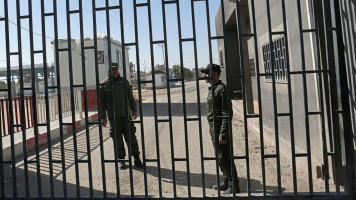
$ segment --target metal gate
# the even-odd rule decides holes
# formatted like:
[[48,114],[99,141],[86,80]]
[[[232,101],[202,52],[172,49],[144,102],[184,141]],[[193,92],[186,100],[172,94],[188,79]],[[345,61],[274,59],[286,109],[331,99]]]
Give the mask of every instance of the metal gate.
[[[354,179],[354,145],[350,111],[347,70],[344,51],[342,22],[341,14],[345,15],[339,1],[301,0],[151,0],[68,0],[64,1],[26,0],[2,0],[0,10],[0,44],[1,77],[0,147],[0,184],[1,198],[181,198],[282,199],[306,198],[311,199],[353,199],[355,190]],[[224,194],[220,188],[212,189],[213,185],[223,183],[218,151],[214,151],[213,141],[217,148],[229,148],[232,171],[232,194]],[[222,71],[220,77],[226,88],[218,91],[214,77],[205,75],[216,72],[213,64],[219,64]],[[228,134],[226,146],[210,135],[218,135],[222,121],[227,123]],[[211,108],[206,99],[211,86],[213,95],[217,94],[231,98],[213,99]],[[134,137],[125,137],[127,145],[122,142],[121,128]],[[144,164],[141,170],[135,162],[137,158],[130,155],[139,155]],[[233,112],[221,113],[231,103]],[[213,120],[209,125],[206,117],[209,113]],[[117,69],[122,79],[113,77]],[[139,152],[133,144],[137,137]],[[208,65],[210,71],[199,72]],[[127,164],[126,168],[120,166],[123,161]],[[237,193],[237,183],[242,191]]]

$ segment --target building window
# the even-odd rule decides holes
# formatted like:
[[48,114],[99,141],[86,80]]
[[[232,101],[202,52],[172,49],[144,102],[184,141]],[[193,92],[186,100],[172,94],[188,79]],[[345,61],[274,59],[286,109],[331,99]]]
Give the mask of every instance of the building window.
[[223,60],[224,62],[223,57],[223,52],[221,49],[219,53],[220,66],[223,67],[224,65],[224,63]]
[[98,64],[104,64],[104,52],[102,51],[98,51],[97,54],[97,58]]
[[249,61],[250,73],[252,78],[256,78],[256,71],[254,59],[250,59]]
[[[272,41],[272,49],[269,43],[263,45],[262,48],[263,53],[263,57],[265,72],[267,74],[271,74],[272,72],[271,48],[273,51],[274,55],[274,72],[275,80],[280,82],[284,82],[287,81],[287,63],[288,65],[286,54],[285,43],[285,39],[283,36]],[[266,75],[266,80],[272,80],[272,75]]]

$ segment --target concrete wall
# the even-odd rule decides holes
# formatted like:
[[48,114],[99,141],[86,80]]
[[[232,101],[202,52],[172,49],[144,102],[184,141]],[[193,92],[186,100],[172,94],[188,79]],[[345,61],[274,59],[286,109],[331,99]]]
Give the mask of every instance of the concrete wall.
[[339,2],[342,9],[341,15],[343,23],[342,25],[344,33],[343,34],[345,46],[345,50],[346,64],[348,76],[349,91],[351,115],[353,134],[354,132],[354,144],[355,146],[356,138],[355,132],[356,128],[356,24],[355,26],[356,20],[356,0],[344,0]]
[[[308,102],[304,102],[304,98],[303,79],[302,75],[291,75],[291,96],[293,103],[294,134],[296,153],[306,153],[307,149],[306,122],[306,115],[304,107],[307,103],[309,112],[320,111],[317,77],[314,73],[306,75],[307,89],[307,98]],[[285,1],[286,6],[287,20],[287,34],[289,49],[289,67],[291,71],[301,71],[303,66],[301,49],[303,48],[304,52],[305,70],[315,70],[317,65],[315,53],[316,49],[314,36],[310,34],[303,34],[304,38],[303,47],[301,46],[299,28],[299,23],[297,9],[297,1]],[[256,65],[256,53],[258,53],[258,60],[260,73],[265,73],[263,62],[262,46],[269,42],[267,10],[266,1],[261,1],[255,2],[256,24],[256,31],[252,29],[253,20],[250,1],[248,6],[249,12],[241,12],[250,16],[243,16],[249,20],[250,28],[246,22],[246,30],[242,30],[243,33],[248,33],[248,28],[257,34],[257,52],[255,52],[254,41],[250,38],[247,44],[248,51],[243,55],[249,59],[254,59]],[[275,144],[275,128],[273,100],[273,92],[272,83],[261,76],[261,102],[258,102],[257,83],[257,79],[251,79],[253,99],[257,104],[262,104],[263,118],[263,124],[265,128],[265,137]],[[318,165],[323,163],[322,155],[321,120],[316,114],[309,117],[311,151],[313,164]],[[289,117],[278,117],[280,151],[291,159],[291,135]],[[284,82],[276,82],[277,108],[277,113],[286,113],[290,112],[289,107],[288,85]],[[282,5],[281,0],[270,0],[271,23],[272,31],[283,31]],[[312,7],[309,0],[301,0],[301,12],[303,29],[307,29],[314,28],[314,23]],[[298,159],[297,165],[304,166],[306,159]],[[271,40],[281,37],[283,35],[274,35]],[[227,65],[232,67],[238,63]],[[226,14],[236,14],[230,11]],[[232,16],[225,16],[227,20]],[[218,43],[220,49],[222,44]],[[236,5],[232,3],[230,7]]]
[[[240,54],[236,18],[236,4],[228,1],[224,1],[225,32],[226,41],[226,48],[223,40],[217,40],[218,48],[218,52],[220,63],[219,63],[222,67],[221,79],[223,83],[228,83],[229,96],[233,99],[242,99],[242,82],[240,62]],[[247,110],[249,114],[254,114],[251,80],[250,72],[248,62],[248,56],[247,40],[245,36],[242,40],[243,51],[242,54],[244,55],[242,63],[244,64],[243,68],[244,72],[244,82],[245,94],[247,102]],[[248,20],[248,8],[247,1],[241,1],[241,20],[242,34],[250,33],[250,24]],[[221,6],[216,15],[215,19],[215,23],[216,33],[218,37],[224,35],[223,31],[222,20],[222,11]],[[226,69],[228,66],[228,74]]]
[[[310,74],[306,76],[307,81],[307,96],[308,102],[304,102],[304,98],[303,79],[302,75],[291,75],[292,94],[293,106],[294,130],[296,153],[305,153],[307,148],[306,127],[306,115],[304,107],[307,103],[309,112],[320,110],[318,99],[318,88],[316,75]],[[305,70],[316,70],[315,45],[311,34],[303,34],[304,43],[302,47],[300,41],[299,25],[296,1],[286,1],[287,25],[287,33],[289,49],[289,65],[290,71],[302,71],[302,48],[304,49]],[[257,41],[259,60],[259,68],[260,72],[264,73],[262,46],[269,42],[267,11],[267,6],[264,4],[255,4],[256,18],[256,30],[258,41]],[[272,86],[271,82],[262,77],[261,80],[261,94],[263,114],[263,125],[275,131],[273,99]],[[310,136],[310,141],[321,141],[315,142],[311,146],[311,151],[314,162],[318,164],[322,163],[322,154],[320,120],[317,116],[309,116]],[[280,139],[279,140],[281,149],[287,156],[291,156],[290,140],[291,142],[290,123],[288,117],[279,117],[278,123]],[[287,84],[282,82],[276,82],[277,106],[277,113],[286,113],[290,112],[288,98],[289,100]],[[270,5],[271,20],[272,26],[272,31],[283,31],[283,23],[281,1],[273,0]],[[312,9],[309,1],[301,1],[303,29],[309,29],[313,27]],[[274,35],[272,38],[273,40],[282,36],[280,35]],[[257,100],[257,96],[254,96],[254,100]],[[272,141],[276,140],[271,136]],[[250,53],[254,49],[249,49]]]

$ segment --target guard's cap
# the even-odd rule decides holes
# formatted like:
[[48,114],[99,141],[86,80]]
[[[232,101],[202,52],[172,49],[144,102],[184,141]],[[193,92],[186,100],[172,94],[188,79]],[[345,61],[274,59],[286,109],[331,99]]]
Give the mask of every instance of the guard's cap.
[[219,65],[215,64],[208,64],[207,67],[201,70],[200,71],[205,74],[208,73],[210,73],[210,69],[211,67],[213,68],[213,72],[219,72],[220,74],[221,70],[221,69]]
[[112,68],[117,67],[118,67],[118,64],[116,62],[112,62]]

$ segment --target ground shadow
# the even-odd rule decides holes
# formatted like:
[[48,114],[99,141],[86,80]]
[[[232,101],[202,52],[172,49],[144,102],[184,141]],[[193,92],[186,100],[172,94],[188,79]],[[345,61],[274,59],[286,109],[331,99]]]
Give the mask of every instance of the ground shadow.
[[[187,172],[183,171],[177,171],[175,172],[176,180],[176,184],[179,185],[184,186],[188,186],[188,176]],[[202,174],[192,173],[190,173],[190,186],[193,187],[203,187],[202,180]],[[163,168],[160,169],[160,170],[162,181],[167,182],[173,183],[173,171],[169,169]],[[209,174],[205,173],[204,175],[205,181],[205,188],[213,188],[213,185],[216,184],[216,175],[214,174]],[[251,192],[256,193],[261,193],[263,192],[262,188],[262,184],[260,180],[250,179],[251,189],[252,187]],[[239,182],[242,194],[243,193],[247,193],[247,179],[239,177]],[[158,168],[154,166],[147,166],[146,169],[147,174],[149,174],[153,176],[158,177]],[[278,192],[278,187],[276,186],[266,186],[266,192],[269,193],[274,193]],[[282,187],[282,192],[286,190],[286,189]],[[220,179],[221,181],[222,179],[222,175]]]

